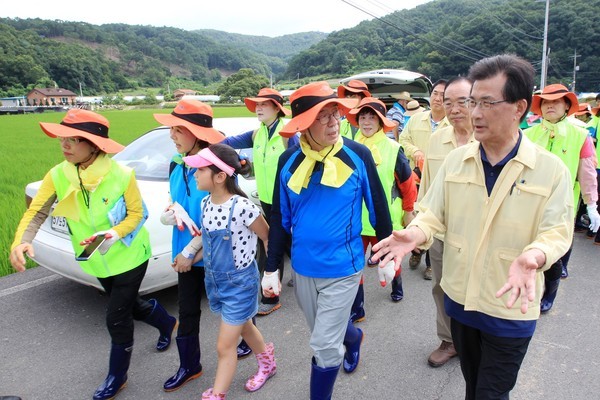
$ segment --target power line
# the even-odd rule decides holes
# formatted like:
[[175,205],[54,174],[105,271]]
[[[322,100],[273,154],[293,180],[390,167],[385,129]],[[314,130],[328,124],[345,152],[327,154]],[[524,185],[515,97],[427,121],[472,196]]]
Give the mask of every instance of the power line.
[[461,53],[442,45],[429,40],[423,37],[418,36],[409,31],[401,28],[397,25],[385,20],[382,18],[365,9],[364,9],[357,5],[352,3],[348,0],[340,0],[343,2],[369,15],[383,23],[396,29],[400,31],[408,36],[413,36],[416,40],[420,40],[434,47],[440,48],[454,54],[467,59],[474,62],[479,60],[478,58],[474,58],[465,54]]
[[[408,36],[412,36],[414,38],[425,42],[434,47],[445,50],[445,51],[467,59],[474,62],[479,60],[480,58],[488,56],[486,54],[462,44],[457,45],[458,42],[454,42],[453,46],[462,47],[462,50],[467,52],[467,54],[448,47],[425,38],[424,36],[417,36],[415,33],[422,30],[404,20],[399,15],[393,16],[397,19],[403,22],[402,26],[407,26],[411,31],[402,28],[398,25],[388,21],[357,5],[347,0],[341,0],[345,3],[375,18],[385,24],[395,28]],[[381,8],[389,8],[374,0],[367,0],[368,2],[375,3]],[[435,37],[435,39],[441,41],[439,42],[447,41],[447,39]],[[392,18],[387,14],[388,19]],[[425,34],[429,32],[422,32]]]
[[505,3],[506,7],[510,8],[514,13],[531,27],[537,31],[543,34],[543,30],[540,29],[540,27],[533,24],[523,17],[519,11],[514,9],[510,4],[508,1]]

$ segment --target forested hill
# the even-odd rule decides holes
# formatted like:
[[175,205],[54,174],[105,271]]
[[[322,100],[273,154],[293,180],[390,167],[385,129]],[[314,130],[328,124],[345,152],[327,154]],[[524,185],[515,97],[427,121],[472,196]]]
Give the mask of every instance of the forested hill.
[[276,37],[246,35],[209,29],[195,31],[213,39],[218,42],[226,43],[253,51],[271,57],[275,57],[287,61],[293,56],[326,38],[329,34],[321,32],[308,32],[284,35]]
[[[323,75],[328,76],[346,76],[359,71],[381,68],[398,68],[418,71],[429,76],[434,80],[466,73],[473,62],[486,56],[507,52],[516,53],[532,62],[539,74],[541,67],[545,13],[545,1],[539,2],[532,0],[435,0],[410,10],[403,10],[389,14],[380,20],[365,21],[353,28],[331,33],[326,39],[293,57],[285,74],[289,78]],[[573,57],[576,50],[579,69],[576,76],[576,91],[600,91],[600,0],[551,0],[550,5],[548,40],[549,56],[548,83],[561,82],[570,86],[573,79]]]
[[[55,81],[58,86],[78,92],[81,83],[84,94],[94,94],[110,93],[125,89],[140,87],[166,87],[168,82],[173,86],[188,87],[220,81],[224,76],[236,72],[241,68],[249,68],[266,76],[283,73],[287,65],[285,59],[315,43],[327,35],[315,33],[302,33],[276,38],[251,36],[252,46],[239,46],[244,42],[239,38],[235,40],[228,36],[219,37],[218,31],[207,34],[174,28],[119,24],[92,25],[87,23],[53,20],[0,18],[0,96],[21,95],[34,85],[52,85]],[[261,52],[253,51],[257,48],[264,48]]]

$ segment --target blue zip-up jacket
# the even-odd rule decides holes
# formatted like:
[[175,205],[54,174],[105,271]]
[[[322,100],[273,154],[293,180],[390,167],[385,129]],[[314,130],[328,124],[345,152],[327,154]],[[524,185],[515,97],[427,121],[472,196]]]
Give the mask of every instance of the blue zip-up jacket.
[[269,237],[268,255],[266,271],[271,272],[276,270],[285,252],[284,231],[292,235],[292,265],[295,271],[302,275],[315,278],[338,278],[348,276],[362,270],[364,265],[364,254],[361,236],[362,227],[361,216],[363,199],[370,214],[370,221],[380,241],[392,233],[392,226],[387,201],[370,151],[365,146],[344,137],[344,144],[341,150],[335,155],[354,171],[345,183],[339,188],[324,186],[320,182],[323,171],[323,163],[317,163],[307,188],[303,188],[298,195],[288,188],[287,184],[293,173],[305,157],[299,146],[291,147],[280,156],[273,200]]
[[[194,176],[196,169],[187,167],[183,164],[177,164],[173,162],[171,171],[169,177],[171,201],[178,203],[185,209],[192,220],[200,227],[201,217],[201,201],[209,192],[198,190]],[[172,258],[174,259],[193,238],[186,226],[182,232],[174,225],[172,236]],[[203,267],[203,259],[193,265]]]

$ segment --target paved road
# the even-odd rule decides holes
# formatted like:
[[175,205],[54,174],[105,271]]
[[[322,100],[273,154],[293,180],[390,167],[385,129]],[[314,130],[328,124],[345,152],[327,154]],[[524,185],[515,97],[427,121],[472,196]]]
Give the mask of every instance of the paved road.
[[[88,399],[106,375],[109,340],[103,321],[105,298],[96,291],[38,268],[0,279],[0,313],[3,318],[0,329],[0,395],[17,394],[26,399]],[[334,398],[423,399],[451,400],[464,398],[463,378],[456,358],[440,369],[429,368],[426,363],[427,356],[438,344],[435,334],[434,307],[430,292],[430,282],[422,280],[422,265],[418,271],[404,270],[405,299],[398,304],[390,302],[388,289],[379,288],[374,270],[366,270],[366,303],[367,319],[358,325],[366,332],[361,363],[353,375],[339,374],[334,394]],[[561,284],[555,308],[540,321],[511,398],[524,400],[573,399],[600,399],[600,358],[599,345],[600,325],[598,291],[600,280],[600,249],[578,232],[570,267],[571,277]],[[259,392],[248,393],[242,388],[246,378],[254,372],[255,360],[250,358],[241,361],[229,395],[230,399],[307,399],[310,363],[307,328],[290,289],[282,294],[283,308],[270,316],[260,318],[258,324],[266,339],[275,342],[279,373]],[[219,319],[205,310],[201,323],[204,375],[179,391],[166,394],[161,389],[163,381],[173,373],[179,364],[176,348],[172,347],[164,354],[152,350],[158,333],[143,323],[136,323],[135,344],[128,386],[117,399],[196,399],[213,382],[216,366],[215,339]],[[154,294],[170,312],[176,313],[176,287]]]

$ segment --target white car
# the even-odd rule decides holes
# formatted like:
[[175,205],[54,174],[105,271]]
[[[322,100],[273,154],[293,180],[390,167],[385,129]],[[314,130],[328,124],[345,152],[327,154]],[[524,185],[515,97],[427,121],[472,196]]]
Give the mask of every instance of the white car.
[[[114,159],[134,169],[141,193],[149,211],[149,217],[145,224],[150,234],[152,253],[146,274],[140,288],[142,294],[157,291],[177,284],[177,275],[171,267],[171,245],[172,227],[163,225],[160,221],[160,215],[168,204],[169,194],[168,174],[170,161],[175,152],[175,147],[169,136],[169,127],[160,127],[150,131],[131,143],[121,152],[115,155]],[[40,228],[33,242],[35,253],[34,262],[54,272],[77,282],[102,289],[96,278],[83,272],[77,261],[68,234],[68,229],[63,218],[49,216]],[[217,118],[212,122],[215,128],[229,135],[236,135],[255,128],[260,123],[253,116],[244,118]],[[239,176],[239,185],[253,202],[260,207],[256,185],[253,177],[244,178]],[[28,184],[26,188],[26,196],[30,199],[34,197],[40,187],[41,181]],[[242,151],[251,159],[251,148]]]
[[432,83],[425,75],[415,72],[405,70],[393,69],[381,69],[361,73],[340,80],[340,84],[345,84],[351,80],[360,80],[366,84],[373,97],[377,98],[384,102],[388,107],[392,105],[395,100],[392,96],[401,92],[406,91],[410,93],[412,98],[417,100],[424,105],[429,105],[430,94],[432,89]]

